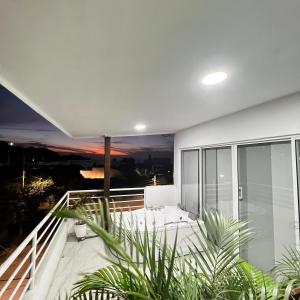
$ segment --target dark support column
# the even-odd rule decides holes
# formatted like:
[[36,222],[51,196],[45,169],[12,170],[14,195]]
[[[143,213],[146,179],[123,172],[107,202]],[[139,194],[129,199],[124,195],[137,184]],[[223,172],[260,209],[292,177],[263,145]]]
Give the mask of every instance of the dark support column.
[[108,198],[109,198],[110,194],[110,177],[111,159],[110,155],[111,141],[111,137],[106,137],[105,135],[105,139],[104,154],[105,155],[104,162],[104,196]]

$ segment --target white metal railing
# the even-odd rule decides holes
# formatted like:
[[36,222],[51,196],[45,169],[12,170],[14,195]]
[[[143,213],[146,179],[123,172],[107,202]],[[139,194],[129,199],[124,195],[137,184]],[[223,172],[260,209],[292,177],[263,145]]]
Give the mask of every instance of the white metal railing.
[[[141,199],[132,199],[134,197],[144,197],[144,187],[135,187],[133,188],[118,188],[110,189],[110,195],[109,197],[111,201],[109,201],[110,205],[110,209],[123,209],[121,210],[136,209],[144,206],[143,202],[141,205]],[[74,190],[69,192],[68,201],[68,205],[72,206],[72,201],[82,199],[84,196],[86,201],[85,204],[87,205],[93,203],[88,201],[88,199],[92,201],[100,197],[103,197],[103,190]],[[130,205],[133,203],[137,205]],[[127,200],[127,198],[132,198],[130,199]],[[125,198],[126,200],[122,200]]]
[[[53,217],[53,212],[67,207],[72,206],[72,201],[84,198],[92,200],[103,197],[103,190],[75,190],[66,192],[53,208],[49,212],[44,218],[14,251],[0,266],[0,300],[21,300],[27,291],[33,289],[35,285],[36,275],[52,243],[63,223],[63,220]],[[113,208],[112,204],[118,209],[124,210],[131,209],[135,209],[143,207],[143,199],[127,199],[131,197],[144,197],[144,188],[137,188],[126,188],[110,189],[110,208]],[[127,200],[122,200],[124,197]]]

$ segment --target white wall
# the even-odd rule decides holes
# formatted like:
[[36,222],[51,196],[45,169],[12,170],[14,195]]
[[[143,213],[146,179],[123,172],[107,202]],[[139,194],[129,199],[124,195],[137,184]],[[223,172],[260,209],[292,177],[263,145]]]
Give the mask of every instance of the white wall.
[[[178,188],[180,185],[180,149],[217,144],[272,137],[296,134],[300,134],[300,92],[291,96],[268,102],[264,104],[233,114],[208,122],[190,128],[176,133],[174,147],[174,183]],[[219,105],[226,105],[225,102]],[[179,187],[177,192],[180,192]]]

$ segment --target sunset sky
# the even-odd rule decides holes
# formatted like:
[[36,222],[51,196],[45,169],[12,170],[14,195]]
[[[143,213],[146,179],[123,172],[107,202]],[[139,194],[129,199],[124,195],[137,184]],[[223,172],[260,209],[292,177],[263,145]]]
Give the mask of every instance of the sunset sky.
[[[0,140],[5,141],[11,141],[18,145],[22,146],[45,147],[59,153],[77,153],[92,157],[103,154],[103,139],[73,139],[68,137],[53,125],[38,114],[2,86],[0,84]],[[137,160],[147,158],[149,153],[154,157],[172,157],[173,153],[173,135],[154,135],[150,136],[144,136],[124,137],[112,138],[112,155],[116,157],[123,157],[127,156],[136,158]]]

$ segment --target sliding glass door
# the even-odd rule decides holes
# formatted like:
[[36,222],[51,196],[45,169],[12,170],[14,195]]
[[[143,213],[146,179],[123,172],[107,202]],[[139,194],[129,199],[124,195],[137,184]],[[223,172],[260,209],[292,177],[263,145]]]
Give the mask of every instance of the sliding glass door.
[[297,179],[297,192],[298,199],[297,197],[298,203],[298,211],[297,230],[298,238],[300,234],[300,217],[299,219],[300,213],[299,209],[300,207],[300,140],[296,140],[295,144],[296,148],[296,161]]
[[197,215],[199,214],[199,150],[187,150],[182,152],[182,173],[181,171],[182,176],[181,197],[182,197],[181,202],[182,206],[185,210]]
[[241,251],[241,256],[254,265],[264,271],[269,271],[274,265],[276,260],[280,259],[286,247],[295,246],[295,230],[294,211],[293,188],[291,147],[290,142],[279,142],[277,143],[272,143],[238,146],[238,169],[239,191],[239,213],[240,219],[244,219],[250,222],[249,226],[253,228],[255,233],[253,240],[245,247]]
[[[196,150],[182,151],[182,175],[181,197],[182,205],[185,210],[198,214],[201,208],[198,203],[200,202],[206,211],[219,212],[228,216],[236,216],[238,211],[239,218],[247,221],[254,232],[253,239],[241,248],[241,257],[248,261],[263,271],[270,271],[274,266],[276,261],[280,260],[288,247],[295,247],[296,241],[299,237],[299,220],[296,221],[298,206],[295,201],[296,193],[296,166],[292,164],[297,164],[298,182],[298,199],[300,195],[300,140],[296,142],[296,156],[292,157],[295,153],[291,147],[291,140],[280,142],[270,142],[229,147],[211,148]],[[237,154],[232,163],[232,151]],[[201,169],[199,169],[199,156],[201,159]],[[201,186],[198,185],[201,176]]]
[[217,211],[223,214],[228,216],[232,216],[233,207],[232,204],[232,172],[231,147],[225,147],[223,148],[214,148],[206,149],[202,151],[203,179],[203,206],[206,211]]

